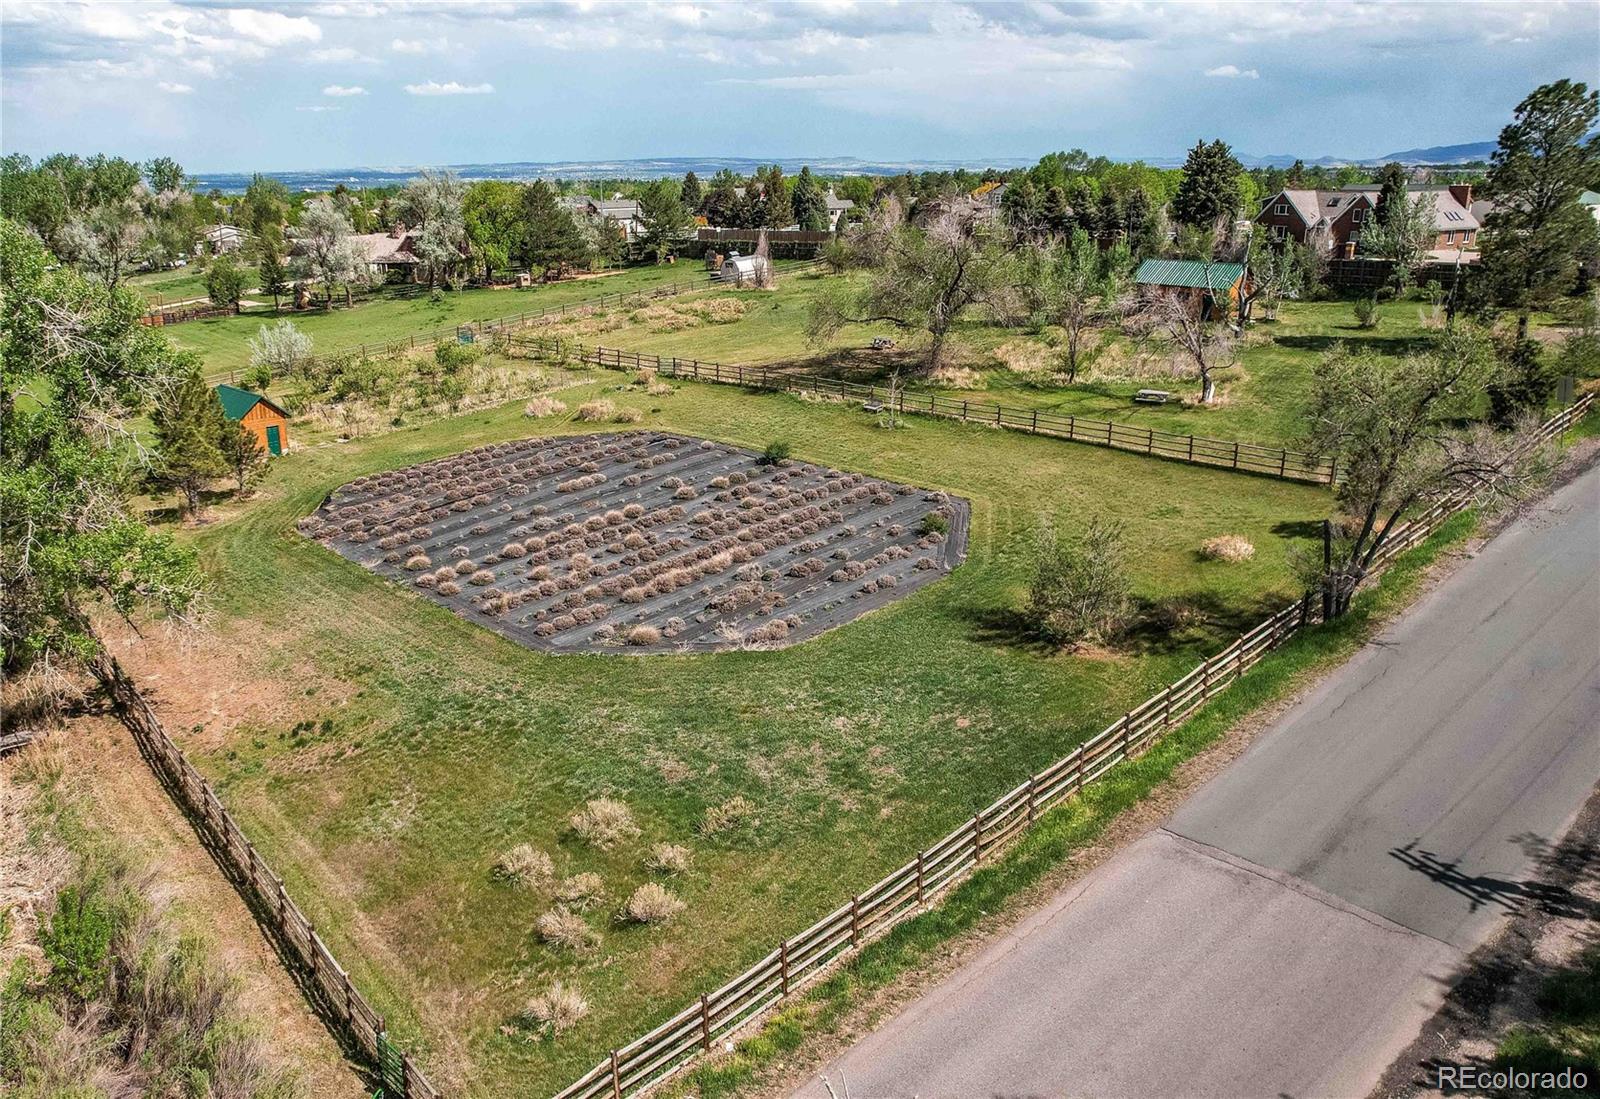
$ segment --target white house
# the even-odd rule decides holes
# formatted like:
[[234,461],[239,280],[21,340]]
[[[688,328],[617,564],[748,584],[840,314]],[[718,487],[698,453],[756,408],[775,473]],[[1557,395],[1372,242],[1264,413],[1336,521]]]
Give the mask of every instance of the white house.
[[218,224],[205,230],[202,236],[201,251],[206,254],[219,255],[238,251],[244,245],[246,234],[241,228],[225,224]]
[[847,212],[855,208],[853,200],[838,197],[831,187],[826,196],[826,207],[830,231],[838,231]]

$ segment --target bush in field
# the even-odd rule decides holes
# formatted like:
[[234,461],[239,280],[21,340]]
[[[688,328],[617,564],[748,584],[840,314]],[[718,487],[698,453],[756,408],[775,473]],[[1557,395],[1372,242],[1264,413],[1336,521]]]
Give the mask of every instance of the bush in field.
[[644,411],[634,408],[623,408],[617,412],[613,417],[613,421],[619,423],[639,423],[643,421],[645,417]]
[[615,404],[610,399],[600,398],[580,405],[577,411],[577,420],[584,422],[600,422],[614,417],[616,410]]
[[569,818],[569,822],[574,831],[586,842],[603,850],[613,847],[616,843],[639,834],[639,829],[628,806],[623,802],[609,798],[597,798],[591,800]]
[[536,886],[548,881],[554,874],[553,861],[547,853],[526,843],[514,846],[500,855],[494,866],[494,874],[501,879],[521,885]]
[[558,905],[537,917],[535,928],[540,938],[554,947],[579,952],[588,951],[598,944],[599,936],[583,917],[563,905]]
[[655,872],[665,874],[677,874],[685,872],[690,865],[691,853],[688,847],[667,843],[658,843],[653,848],[646,861],[647,868]]
[[1031,627],[1044,639],[1056,645],[1092,644],[1113,634],[1125,621],[1131,588],[1126,574],[1124,538],[1122,524],[1094,518],[1081,539],[1065,539],[1047,527],[1041,531],[1025,615]]
[[453,375],[475,364],[481,357],[481,350],[475,344],[449,343],[439,343],[435,349],[435,361],[440,370],[447,375]]
[[[660,630],[655,627],[646,625],[640,625],[632,628],[629,632],[626,639],[629,645],[642,646],[654,644],[660,641],[661,637]],[[626,601],[629,595],[625,591],[622,598]]]
[[542,418],[566,412],[567,407],[564,402],[550,397],[540,396],[534,398],[527,403],[524,411],[525,415],[531,418]]
[[755,811],[755,805],[742,795],[736,795],[726,801],[708,809],[700,827],[702,834],[709,836],[729,831],[742,826],[753,819]]
[[918,529],[923,535],[936,534],[945,534],[949,528],[949,520],[942,512],[928,512],[923,518]]
[[557,886],[555,894],[557,899],[577,911],[585,911],[597,904],[604,897],[604,880],[599,874],[592,872],[582,872],[563,879]]
[[665,924],[685,909],[685,904],[667,889],[656,882],[649,882],[637,888],[627,901],[624,910],[628,918],[641,924]]
[[589,1003],[577,987],[557,980],[552,983],[546,991],[529,999],[525,1010],[529,1018],[542,1027],[547,1027],[552,1035],[558,1035],[569,1029],[584,1018],[589,1011]]
[[1255,547],[1247,539],[1237,535],[1222,535],[1205,540],[1200,547],[1202,556],[1210,560],[1220,560],[1232,563],[1242,562],[1254,557]]
[[764,465],[774,465],[779,464],[788,459],[791,453],[791,446],[787,441],[775,440],[767,443],[759,462]]
[[418,554],[411,557],[406,560],[403,567],[409,571],[419,571],[431,567],[432,561],[425,555]]
[[1353,302],[1352,309],[1358,328],[1368,330],[1377,328],[1381,319],[1378,308],[1376,295],[1359,297]]
[[250,363],[252,367],[265,366],[273,376],[281,378],[295,377],[304,368],[312,350],[312,338],[300,332],[292,321],[284,320],[272,326],[261,325],[256,337],[246,340],[250,351]]

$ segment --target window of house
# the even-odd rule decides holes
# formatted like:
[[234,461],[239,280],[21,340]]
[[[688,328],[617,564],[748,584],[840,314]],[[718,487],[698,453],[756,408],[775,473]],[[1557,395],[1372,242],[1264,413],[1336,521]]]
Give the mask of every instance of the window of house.
[[1288,205],[1285,203],[1279,203],[1274,206],[1274,214],[1278,216],[1286,216],[1288,213]]
[[1287,232],[1286,227],[1281,225],[1273,226],[1273,239],[1281,241],[1286,238]]
[[1358,208],[1353,211],[1352,217],[1352,221],[1359,224],[1364,219],[1365,210]]
[[1335,196],[1329,200],[1327,204],[1329,208],[1335,208],[1339,206],[1341,201],[1341,197]]

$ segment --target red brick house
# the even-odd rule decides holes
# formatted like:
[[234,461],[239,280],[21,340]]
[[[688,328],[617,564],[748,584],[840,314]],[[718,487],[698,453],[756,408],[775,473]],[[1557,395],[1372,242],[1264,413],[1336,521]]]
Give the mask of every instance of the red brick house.
[[[1376,185],[1356,184],[1333,190],[1284,189],[1266,201],[1254,222],[1265,228],[1277,239],[1293,239],[1303,244],[1316,239],[1333,258],[1351,258],[1357,255],[1361,230],[1374,214],[1380,190]],[[1453,258],[1459,250],[1475,254],[1480,223],[1473,211],[1472,189],[1470,184],[1408,186],[1408,196],[1415,202],[1421,195],[1433,204],[1435,236],[1432,248]]]

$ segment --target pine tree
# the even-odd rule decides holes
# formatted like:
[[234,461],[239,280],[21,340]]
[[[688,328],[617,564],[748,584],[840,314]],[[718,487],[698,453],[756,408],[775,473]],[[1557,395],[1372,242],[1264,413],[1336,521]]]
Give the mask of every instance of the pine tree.
[[792,200],[794,219],[801,230],[812,232],[826,231],[829,227],[826,197],[807,166],[804,166],[796,179],[793,189]]
[[1057,236],[1065,236],[1072,230],[1074,212],[1067,199],[1064,189],[1059,186],[1052,186],[1046,194],[1041,215],[1042,222],[1049,232]]
[[1302,159],[1296,159],[1288,170],[1285,180],[1285,187],[1293,189],[1299,189],[1304,187],[1306,182],[1306,167]]
[[243,493],[265,471],[267,456],[255,434],[241,423],[224,418],[220,426],[219,449],[225,463],[236,479],[238,492]]
[[275,313],[280,308],[281,296],[289,291],[290,285],[287,268],[284,262],[281,245],[275,232],[262,237],[259,243],[259,288],[273,297]]
[[152,415],[158,454],[154,478],[160,486],[177,490],[183,496],[186,512],[192,516],[198,514],[202,503],[201,492],[211,479],[229,471],[219,444],[226,421],[218,395],[205,381],[197,366],[174,384],[157,403]]
[[702,185],[696,174],[692,170],[686,173],[681,186],[681,200],[685,208],[692,214],[700,213],[700,208],[705,197]]
[[738,223],[741,202],[738,177],[727,169],[722,169],[714,176],[701,204],[701,210],[712,227],[735,227]]
[[1388,226],[1395,212],[1400,208],[1398,203],[1403,202],[1407,196],[1405,171],[1401,165],[1391,161],[1383,167],[1380,176],[1380,191],[1374,216],[1379,225]]
[[543,181],[535,181],[524,191],[523,200],[525,235],[523,245],[524,257],[530,268],[538,268],[545,278],[567,266],[581,266],[587,264],[590,253],[589,242],[566,209],[560,205],[552,188]]
[[1243,167],[1232,154],[1228,145],[1219,139],[1208,144],[1202,141],[1190,150],[1183,169],[1183,177],[1172,203],[1173,216],[1181,224],[1196,228],[1209,228],[1220,219],[1232,219],[1238,211],[1241,197],[1239,177]]
[[763,224],[768,227],[782,229],[794,223],[795,217],[788,184],[779,165],[773,163],[767,171],[763,193]]

